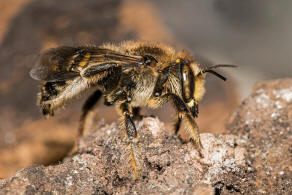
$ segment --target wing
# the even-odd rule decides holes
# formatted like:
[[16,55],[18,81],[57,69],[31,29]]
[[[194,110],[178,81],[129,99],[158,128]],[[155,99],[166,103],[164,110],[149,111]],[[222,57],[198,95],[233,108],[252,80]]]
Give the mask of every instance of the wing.
[[96,47],[60,47],[58,48],[50,49],[39,56],[37,62],[30,72],[30,76],[34,79],[44,81],[63,81],[71,79],[80,76],[80,71],[87,67],[94,66],[98,66],[99,64],[112,63],[116,63],[118,67],[126,65],[131,66],[136,65],[143,62],[143,56],[132,56],[123,54],[112,50]]

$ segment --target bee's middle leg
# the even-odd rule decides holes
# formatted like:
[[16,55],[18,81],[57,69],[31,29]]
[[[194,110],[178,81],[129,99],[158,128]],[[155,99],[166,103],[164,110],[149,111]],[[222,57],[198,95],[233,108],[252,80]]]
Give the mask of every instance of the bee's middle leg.
[[133,121],[133,109],[131,105],[129,103],[125,102],[118,105],[117,108],[121,117],[121,130],[123,130],[128,142],[129,142],[130,153],[131,163],[133,169],[134,177],[137,178],[139,177],[141,170],[141,166],[138,159],[138,151],[136,145],[137,141],[137,133],[135,125]]

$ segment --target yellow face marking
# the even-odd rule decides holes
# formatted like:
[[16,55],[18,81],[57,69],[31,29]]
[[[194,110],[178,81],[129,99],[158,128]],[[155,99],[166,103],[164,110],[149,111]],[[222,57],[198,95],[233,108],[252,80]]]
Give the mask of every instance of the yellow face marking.
[[176,63],[180,63],[182,61],[180,59],[176,59]]
[[83,59],[79,64],[80,67],[84,67],[87,63],[91,55],[90,53],[86,53],[86,54]]
[[203,76],[197,76],[195,80],[195,84],[194,97],[196,100],[197,101],[201,100],[201,99],[203,96],[205,92],[204,81],[204,80]]
[[186,104],[190,107],[193,107],[195,102],[193,98],[191,101]]

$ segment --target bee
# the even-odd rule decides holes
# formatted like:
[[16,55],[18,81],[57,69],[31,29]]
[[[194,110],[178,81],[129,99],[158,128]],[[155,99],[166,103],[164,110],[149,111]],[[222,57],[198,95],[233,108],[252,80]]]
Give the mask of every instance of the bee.
[[211,73],[223,80],[227,79],[213,70],[216,68],[223,67],[234,67],[234,65],[215,65],[208,67],[202,68],[195,62],[193,57],[187,51],[176,52],[173,48],[160,43],[125,41],[118,45],[109,44],[105,44],[99,47],[93,46],[70,47],[64,46],[51,49],[41,54],[36,64],[30,72],[31,78],[42,81],[38,97],[38,101],[43,115],[54,115],[55,110],[62,107],[92,88],[96,89],[94,93],[88,98],[83,107],[80,121],[79,136],[84,136],[88,131],[92,122],[96,105],[103,95],[104,99],[104,104],[110,106],[114,104],[120,117],[120,128],[124,133],[128,143],[133,173],[136,178],[139,176],[141,170],[137,156],[137,149],[136,144],[138,140],[134,119],[140,115],[139,111],[141,107],[158,108],[171,100],[177,113],[177,120],[175,124],[175,132],[177,133],[181,126],[182,118],[186,123],[187,129],[198,152],[201,154],[202,147],[199,134],[199,130],[195,120],[198,115],[198,103],[202,98],[205,92],[204,86],[206,73]]

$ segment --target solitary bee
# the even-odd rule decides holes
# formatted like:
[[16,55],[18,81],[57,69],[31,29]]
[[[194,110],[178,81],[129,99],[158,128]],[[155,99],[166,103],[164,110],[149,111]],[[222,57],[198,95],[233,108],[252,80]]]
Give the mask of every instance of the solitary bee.
[[93,111],[99,99],[104,95],[105,105],[115,105],[119,115],[121,124],[120,128],[124,131],[130,147],[131,162],[135,177],[138,177],[140,170],[138,162],[136,149],[137,133],[133,119],[139,116],[139,110],[141,106],[156,108],[162,106],[171,100],[177,112],[177,121],[175,127],[176,134],[180,127],[182,119],[186,119],[187,129],[197,150],[201,155],[201,143],[197,125],[195,119],[198,115],[198,103],[205,93],[204,82],[206,73],[211,73],[225,81],[225,77],[212,70],[219,67],[235,67],[232,65],[216,65],[206,68],[201,68],[187,52],[183,51],[176,53],[174,49],[165,45],[159,43],[126,41],[117,46],[110,44],[106,44],[99,47],[92,46],[70,47],[60,47],[48,50],[41,55],[36,64],[30,72],[31,77],[42,82],[38,100],[41,110],[44,115],[54,115],[54,111],[58,108],[63,106],[89,89],[94,88],[96,90],[88,99],[83,106],[79,131],[79,136],[85,135],[90,128],[93,118]]

